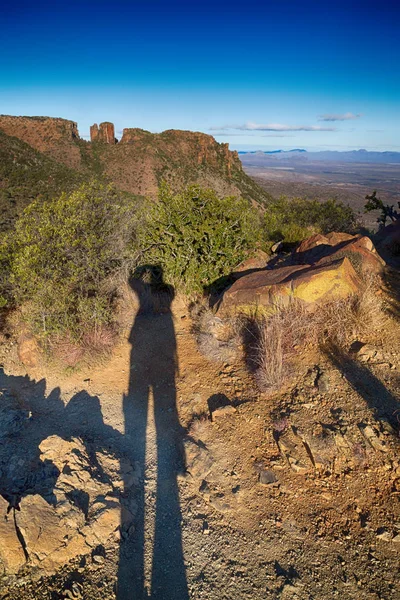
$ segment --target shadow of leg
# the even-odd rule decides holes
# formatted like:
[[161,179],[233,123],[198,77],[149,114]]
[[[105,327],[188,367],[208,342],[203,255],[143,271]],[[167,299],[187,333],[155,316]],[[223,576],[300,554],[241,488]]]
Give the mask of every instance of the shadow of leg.
[[182,520],[177,479],[179,474],[185,471],[182,433],[176,408],[175,388],[172,380],[170,385],[166,384],[161,393],[154,392],[155,419],[157,436],[157,483],[155,532],[152,571],[152,600],[185,600],[189,598],[187,585],[182,543],[181,524]]
[[[128,395],[124,397],[123,406],[125,421],[125,436],[131,460],[139,472],[139,485],[135,492],[136,515],[134,521],[134,533],[130,536],[131,514],[130,509],[121,512],[121,536],[118,578],[118,587],[117,600],[141,600],[146,597],[144,585],[145,505],[145,487],[146,432],[148,405],[148,387],[144,385],[137,385]],[[130,487],[126,486],[123,493],[126,502],[131,492]]]

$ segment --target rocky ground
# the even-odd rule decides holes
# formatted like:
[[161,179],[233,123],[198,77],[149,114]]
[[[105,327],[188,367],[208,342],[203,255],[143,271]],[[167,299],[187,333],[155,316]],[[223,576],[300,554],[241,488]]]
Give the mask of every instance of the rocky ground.
[[[278,395],[259,394],[238,354],[228,352],[222,363],[200,352],[187,307],[177,299],[170,314],[140,317],[108,362],[87,372],[61,374],[43,366],[22,368],[15,345],[8,341],[2,346],[4,369],[0,384],[3,391],[0,454],[3,498],[0,551],[3,565],[0,598],[13,600],[79,598],[91,599],[134,598],[250,598],[314,599],[321,598],[388,599],[400,598],[398,574],[400,545],[399,381],[398,324],[391,322],[391,333],[374,331],[369,340],[355,340],[352,355],[321,353],[314,348],[305,347],[294,382]],[[182,442],[188,471],[184,474],[173,451]],[[133,334],[141,336],[141,358],[132,351]],[[170,464],[165,464],[159,454],[160,447],[169,454]],[[141,432],[134,428],[144,418]],[[176,409],[180,424],[173,422]],[[133,403],[141,403],[137,413]]]
[[[237,273],[216,314],[202,306],[189,307],[182,298],[149,294],[146,287],[127,293],[120,320],[125,332],[111,356],[95,367],[63,370],[41,357],[36,342],[25,335],[16,340],[4,334],[0,348],[0,584],[0,599],[159,600],[274,598],[283,600],[346,599],[390,600],[400,598],[399,571],[400,533],[400,397],[400,322],[396,264],[385,269],[369,238],[310,237],[285,261],[272,259],[267,268],[250,263]],[[290,339],[290,367],[276,386],[262,387],[250,364],[255,341],[248,319],[231,320],[232,304],[242,305],[254,298],[267,310],[278,293],[284,297],[300,295],[309,312],[287,312],[286,321],[280,321],[286,337],[295,317],[308,334]],[[369,270],[379,274],[380,288],[366,286],[359,299],[357,323],[349,318],[348,292],[358,288]],[[313,333],[316,322],[322,327],[324,343]],[[268,358],[279,368],[278,355]],[[325,313],[323,304],[333,307]]]

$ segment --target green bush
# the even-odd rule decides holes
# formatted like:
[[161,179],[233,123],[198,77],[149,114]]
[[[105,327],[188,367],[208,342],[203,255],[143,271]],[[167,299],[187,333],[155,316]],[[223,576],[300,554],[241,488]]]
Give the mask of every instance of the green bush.
[[45,202],[35,201],[28,206],[16,224],[15,230],[9,237],[11,281],[15,300],[19,304],[29,302],[29,319],[35,333],[50,334],[67,332],[77,340],[84,332],[112,323],[116,286],[110,282],[110,278],[119,272],[132,257],[135,247],[135,233],[137,222],[137,204],[131,196],[119,193],[112,187],[93,182],[81,186],[78,190],[68,195],[64,193],[57,199]]
[[140,242],[145,262],[160,265],[164,272],[165,281],[180,290],[190,295],[200,292],[216,279],[229,273],[245,256],[248,249],[254,247],[260,235],[260,220],[257,212],[244,200],[231,197],[219,198],[213,190],[192,186],[185,189],[180,194],[174,194],[166,184],[161,184],[158,202],[151,207],[147,216],[147,227],[143,230]]
[[264,218],[264,227],[267,240],[274,242],[282,240],[289,243],[295,243],[315,233],[328,233],[334,231],[348,232],[354,230],[356,219],[353,211],[349,206],[335,200],[321,202],[299,198],[289,199],[283,197],[267,206]]
[[[365,197],[367,201],[364,207],[366,213],[378,210],[380,211],[380,215],[377,218],[377,223],[379,224],[379,228],[385,227],[387,219],[389,219],[393,222],[400,219],[400,212],[395,209],[393,205],[384,204],[382,200],[376,196],[377,193],[375,189],[372,194]],[[398,206],[400,209],[400,202],[398,202]]]

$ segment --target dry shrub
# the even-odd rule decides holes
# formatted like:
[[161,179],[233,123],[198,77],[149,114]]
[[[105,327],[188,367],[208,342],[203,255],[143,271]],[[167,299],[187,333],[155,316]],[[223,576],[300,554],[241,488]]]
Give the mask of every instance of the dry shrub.
[[320,344],[327,341],[334,342],[343,348],[350,344],[356,337],[368,335],[381,329],[385,324],[388,318],[384,310],[380,286],[380,281],[375,277],[371,276],[365,278],[363,286],[358,293],[343,299],[334,300],[319,307],[313,319],[316,325],[317,340]]
[[308,345],[323,345],[330,341],[342,348],[348,347],[357,337],[370,335],[379,330],[386,324],[387,316],[384,311],[379,282],[376,278],[368,277],[358,293],[347,298],[334,300],[318,306],[311,313],[302,302],[292,302],[288,307],[280,307],[271,317],[247,318],[242,334],[245,348],[245,357],[250,368],[254,372],[259,388],[263,391],[271,391],[280,389],[285,381],[295,375],[295,360],[300,351]]
[[109,356],[115,344],[117,333],[113,328],[103,326],[84,333],[81,339],[74,339],[68,334],[52,338],[49,342],[49,348],[53,358],[64,366],[74,368],[95,362]]
[[315,337],[312,323],[310,323],[310,316],[302,303],[294,302],[285,308],[281,308],[273,315],[268,318],[262,318],[252,323],[247,320],[246,331],[248,338],[253,338],[253,343],[247,343],[247,361],[253,368],[258,386],[263,391],[280,389],[285,379],[289,379],[293,372],[293,361],[299,348],[305,345],[306,341]]
[[94,330],[85,332],[82,339],[82,344],[86,354],[93,356],[97,356],[109,354],[114,346],[116,339],[116,332],[114,328],[102,326],[104,327],[98,327]]
[[221,318],[212,312],[205,300],[196,303],[191,306],[190,311],[192,319],[192,332],[196,338],[200,352],[207,358],[214,361],[228,361],[236,357],[237,351],[241,344],[241,326],[237,317],[227,317]]

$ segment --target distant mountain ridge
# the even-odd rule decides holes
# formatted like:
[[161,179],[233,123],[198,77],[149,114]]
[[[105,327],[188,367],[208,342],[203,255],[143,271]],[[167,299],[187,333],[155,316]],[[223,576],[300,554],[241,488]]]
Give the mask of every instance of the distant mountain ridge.
[[400,164],[400,152],[390,151],[386,151],[380,152],[363,149],[347,151],[340,151],[328,150],[312,152],[302,149],[280,150],[266,151],[261,150],[249,151],[239,151],[238,153],[242,158],[248,156],[265,157],[270,160],[305,161],[321,161],[344,162],[369,163],[382,163],[389,164],[391,163]]

